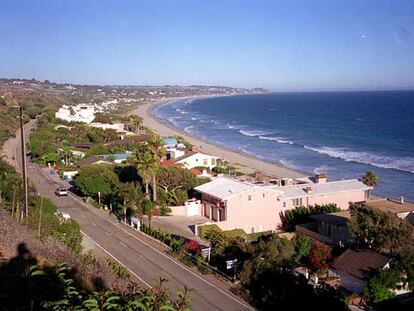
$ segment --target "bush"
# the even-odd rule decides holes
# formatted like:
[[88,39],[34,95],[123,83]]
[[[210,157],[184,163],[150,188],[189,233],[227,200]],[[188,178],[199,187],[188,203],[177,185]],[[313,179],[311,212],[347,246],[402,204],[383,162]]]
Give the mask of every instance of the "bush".
[[231,239],[239,237],[242,238],[246,238],[247,236],[246,232],[242,229],[232,229],[234,230],[223,231],[224,235]]
[[167,206],[166,205],[162,205],[159,209],[160,216],[167,216],[172,212],[171,208],[170,208]]

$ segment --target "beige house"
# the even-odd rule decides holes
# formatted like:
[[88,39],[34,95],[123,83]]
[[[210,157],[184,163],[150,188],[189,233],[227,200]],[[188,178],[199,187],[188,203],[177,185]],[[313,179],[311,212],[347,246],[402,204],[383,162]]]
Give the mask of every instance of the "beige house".
[[251,233],[278,229],[282,224],[280,216],[287,210],[300,206],[306,207],[317,204],[335,203],[342,209],[347,210],[350,202],[362,202],[366,200],[368,192],[371,188],[356,180],[349,180],[328,182],[324,179],[292,179],[282,183],[276,180],[272,183],[246,181],[224,177],[220,177],[194,189],[202,194],[202,215],[214,222],[223,230],[229,230],[239,228],[243,229],[246,233]]

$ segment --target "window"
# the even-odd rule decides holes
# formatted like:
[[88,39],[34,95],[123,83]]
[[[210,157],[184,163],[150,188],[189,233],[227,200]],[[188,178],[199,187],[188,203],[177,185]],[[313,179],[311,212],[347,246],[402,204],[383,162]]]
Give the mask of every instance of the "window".
[[248,201],[251,201],[251,195],[248,195]]
[[216,159],[214,158],[211,159],[211,164],[214,166],[216,166]]
[[251,233],[255,233],[255,228],[253,227],[251,227]]
[[208,160],[207,159],[203,159],[203,165],[206,166],[208,165]]
[[265,193],[261,194],[263,195],[263,198],[265,198]]
[[286,202],[284,200],[283,205],[283,207],[286,208]]
[[293,206],[302,206],[302,198],[294,198],[296,199],[292,199],[292,202]]

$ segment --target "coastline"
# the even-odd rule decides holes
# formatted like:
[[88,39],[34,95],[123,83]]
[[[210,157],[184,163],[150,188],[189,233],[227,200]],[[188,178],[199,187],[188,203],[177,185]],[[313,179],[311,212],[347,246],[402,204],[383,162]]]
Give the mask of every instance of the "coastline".
[[[222,157],[242,172],[249,174],[259,170],[269,175],[276,177],[300,177],[307,176],[306,173],[293,170],[274,163],[268,162],[244,153],[235,151],[225,147],[216,145],[201,138],[190,134],[180,129],[174,127],[165,121],[158,118],[152,113],[152,109],[157,106],[165,103],[179,100],[192,99],[197,99],[206,98],[207,96],[196,96],[192,97],[185,97],[165,99],[160,100],[144,104],[139,106],[132,111],[131,114],[136,114],[143,118],[143,126],[148,127],[158,134],[164,136],[174,136],[178,135],[182,137],[190,143],[198,147],[200,151],[209,154]],[[210,97],[223,97],[221,96],[209,96]]]

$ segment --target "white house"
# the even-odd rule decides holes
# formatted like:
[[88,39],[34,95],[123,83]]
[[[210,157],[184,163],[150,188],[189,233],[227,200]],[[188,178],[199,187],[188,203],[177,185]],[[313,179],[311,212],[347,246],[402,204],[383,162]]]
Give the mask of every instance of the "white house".
[[220,158],[218,157],[192,151],[180,157],[174,159],[174,162],[179,164],[183,164],[186,169],[190,169],[198,166],[202,166],[207,167],[211,169],[215,167],[220,164]]
[[92,105],[82,104],[80,104],[76,106],[70,106],[64,105],[55,113],[55,117],[59,119],[65,120],[69,122],[80,122],[89,124],[90,123],[94,120],[95,116],[95,107]]
[[124,131],[125,125],[122,123],[107,123],[93,122],[88,125],[91,127],[100,128],[104,130],[112,129],[118,132],[122,132]]

